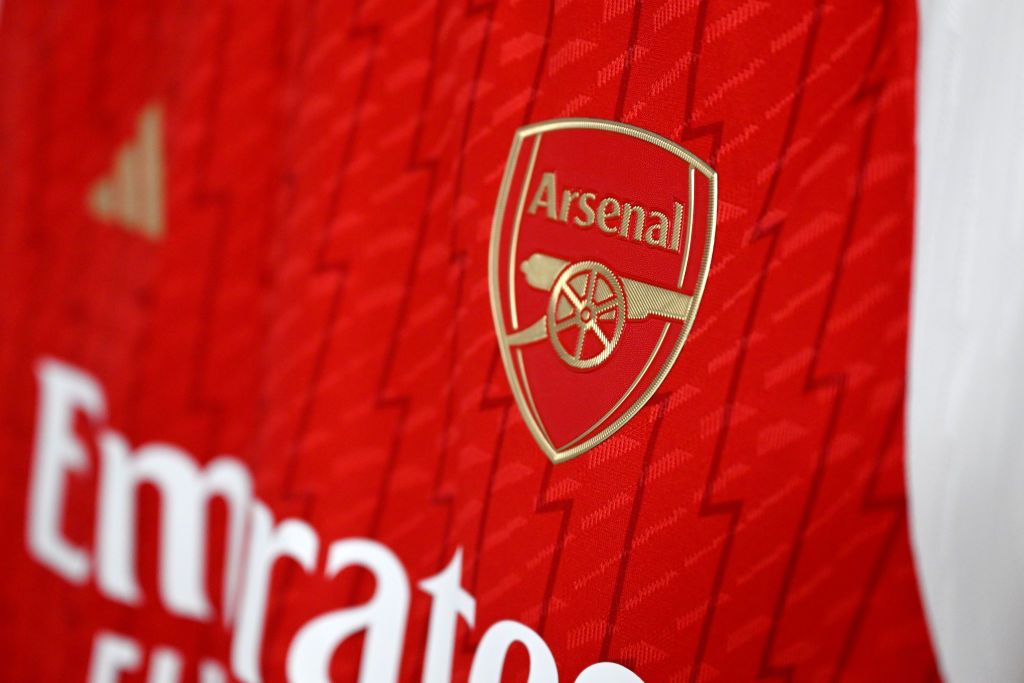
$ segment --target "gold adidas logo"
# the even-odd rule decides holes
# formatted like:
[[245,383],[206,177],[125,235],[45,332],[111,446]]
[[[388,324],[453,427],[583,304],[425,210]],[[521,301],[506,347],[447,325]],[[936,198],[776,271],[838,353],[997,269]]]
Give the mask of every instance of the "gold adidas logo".
[[86,196],[86,208],[92,217],[101,222],[114,224],[153,240],[162,239],[165,227],[163,125],[163,113],[159,103],[149,103],[138,114],[135,135],[119,147],[115,154],[111,169],[91,185]]

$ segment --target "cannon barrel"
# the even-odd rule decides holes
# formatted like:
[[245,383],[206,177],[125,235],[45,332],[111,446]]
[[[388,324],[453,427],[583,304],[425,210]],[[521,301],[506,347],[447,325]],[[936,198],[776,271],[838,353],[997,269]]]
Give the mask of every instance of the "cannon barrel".
[[[653,285],[629,278],[620,278],[625,292],[627,313],[627,318],[637,320],[651,316],[681,321],[686,320],[693,297],[678,291]],[[569,265],[568,261],[539,253],[535,253],[521,263],[520,268],[530,286],[540,290],[549,291],[562,270]]]

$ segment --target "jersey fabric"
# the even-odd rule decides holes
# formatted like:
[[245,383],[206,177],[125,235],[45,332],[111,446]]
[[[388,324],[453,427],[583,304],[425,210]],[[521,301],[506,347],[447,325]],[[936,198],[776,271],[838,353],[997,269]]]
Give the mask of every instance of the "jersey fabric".
[[[728,0],[231,3],[44,3],[7,0],[0,25],[0,362],[2,397],[0,668],[8,681],[338,680],[627,681],[626,668],[644,681],[937,681],[909,548],[904,483],[903,420],[915,188],[916,8],[911,1]],[[487,259],[497,196],[517,128],[567,116],[622,122],[657,134],[692,152],[718,174],[717,226],[700,313],[672,372],[630,422],[580,457],[553,465],[531,435],[508,382],[491,316]],[[217,468],[206,520],[180,502],[200,467]],[[455,601],[450,649],[438,618],[446,567],[474,604]],[[191,545],[197,538],[206,556],[201,585],[187,585]],[[113,476],[147,455],[153,467],[127,482]],[[270,547],[291,553],[267,564],[266,584],[253,569]],[[246,511],[244,545],[233,546],[238,508]],[[451,652],[450,675],[426,652]]]

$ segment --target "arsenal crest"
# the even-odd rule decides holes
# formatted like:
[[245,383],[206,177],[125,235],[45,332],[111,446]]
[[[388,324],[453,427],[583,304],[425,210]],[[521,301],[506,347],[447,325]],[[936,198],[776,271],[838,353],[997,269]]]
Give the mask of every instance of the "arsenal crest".
[[671,371],[693,324],[708,277],[716,224],[717,175],[707,164],[680,145],[648,131],[618,122],[577,118],[546,121],[519,128],[514,137],[496,205],[490,242],[489,279],[493,315],[502,358],[518,406],[535,440],[554,463],[583,454],[615,433],[643,407]]

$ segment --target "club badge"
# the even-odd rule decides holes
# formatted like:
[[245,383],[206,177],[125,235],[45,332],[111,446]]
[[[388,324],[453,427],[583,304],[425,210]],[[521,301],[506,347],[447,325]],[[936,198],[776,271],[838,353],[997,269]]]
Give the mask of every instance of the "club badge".
[[594,119],[559,119],[527,125],[516,132],[504,173],[493,220],[489,260],[489,282],[494,320],[502,358],[516,402],[534,438],[553,463],[562,462],[588,451],[617,432],[645,405],[672,369],[693,324],[707,280],[714,240],[717,200],[717,175],[707,164],[680,145],[646,130],[620,123]]

